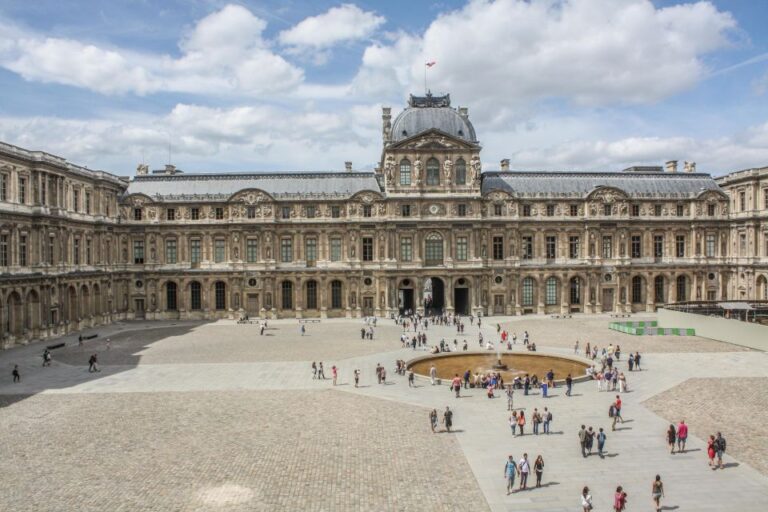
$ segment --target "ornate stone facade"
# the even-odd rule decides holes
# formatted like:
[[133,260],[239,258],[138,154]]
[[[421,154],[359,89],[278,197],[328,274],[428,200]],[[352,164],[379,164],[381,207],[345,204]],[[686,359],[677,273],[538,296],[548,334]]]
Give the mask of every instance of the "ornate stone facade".
[[[58,157],[0,144],[0,328],[3,346],[61,334],[122,318],[233,318],[244,314],[272,318],[387,316],[407,308],[423,312],[425,306],[459,313],[481,315],[652,310],[669,301],[765,297],[768,254],[768,181],[766,169],[739,172],[716,181],[690,164],[679,174],[673,161],[666,169],[645,166],[604,173],[510,171],[505,159],[498,171],[482,171],[481,148],[465,108],[452,109],[449,97],[414,97],[393,122],[389,107],[382,111],[383,152],[377,170],[336,172],[185,174],[171,166],[151,172],[143,165],[131,179],[75,166]],[[737,208],[743,190],[747,209]]]

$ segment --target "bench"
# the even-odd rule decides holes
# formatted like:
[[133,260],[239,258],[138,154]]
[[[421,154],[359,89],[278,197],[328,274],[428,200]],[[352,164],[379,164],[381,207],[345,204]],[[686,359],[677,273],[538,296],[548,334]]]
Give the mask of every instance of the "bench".
[[91,334],[93,335],[82,336],[82,340],[87,340],[94,339],[98,337],[98,334]]
[[300,318],[299,323],[303,324],[310,323],[320,323],[321,320],[319,319],[301,319]]
[[58,343],[46,346],[46,349],[51,350],[58,349],[56,348],[61,348],[65,346],[65,343],[63,342],[59,343]]
[[253,319],[243,320],[242,319],[237,321],[238,324],[253,324],[260,323],[260,320],[255,320]]

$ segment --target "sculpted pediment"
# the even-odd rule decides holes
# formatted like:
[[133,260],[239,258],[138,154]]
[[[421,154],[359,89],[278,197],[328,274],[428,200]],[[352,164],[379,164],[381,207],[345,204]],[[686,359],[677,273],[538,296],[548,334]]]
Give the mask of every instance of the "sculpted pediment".
[[433,151],[448,150],[455,150],[476,149],[476,145],[448,134],[438,129],[433,129],[428,131],[403,140],[391,146],[391,149],[412,150],[429,150]]
[[142,207],[148,204],[153,203],[152,199],[144,194],[132,194],[124,199],[122,202],[124,204],[135,207]]
[[242,190],[237,192],[230,197],[230,202],[241,202],[247,205],[254,205],[274,200],[270,195],[263,191],[258,189],[249,189],[247,190]]
[[622,190],[612,187],[600,187],[589,194],[588,199],[592,201],[607,203],[609,204],[625,200],[628,198],[627,194]]

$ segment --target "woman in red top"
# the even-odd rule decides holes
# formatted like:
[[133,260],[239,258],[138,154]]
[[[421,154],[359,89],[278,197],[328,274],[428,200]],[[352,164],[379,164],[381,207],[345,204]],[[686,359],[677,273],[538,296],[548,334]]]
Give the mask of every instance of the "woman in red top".
[[715,450],[714,445],[715,439],[714,435],[710,435],[710,437],[707,443],[707,452],[709,459],[709,466],[713,466],[715,455]]
[[625,510],[627,499],[627,493],[623,491],[622,486],[618,486],[614,498],[614,512],[620,512]]

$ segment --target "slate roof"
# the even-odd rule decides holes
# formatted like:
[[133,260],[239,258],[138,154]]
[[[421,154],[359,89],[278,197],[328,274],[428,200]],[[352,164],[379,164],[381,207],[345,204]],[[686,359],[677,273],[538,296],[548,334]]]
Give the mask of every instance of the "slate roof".
[[521,171],[491,171],[483,173],[482,194],[498,189],[509,193],[515,197],[562,197],[585,198],[599,186],[617,188],[633,198],[693,198],[708,190],[723,192],[710,174],[698,173],[619,172],[543,172]]
[[373,172],[283,172],[279,173],[240,173],[204,174],[148,175],[133,177],[125,194],[145,194],[151,198],[168,202],[197,200],[218,201],[225,201],[238,191],[249,189],[259,189],[276,198],[317,199],[345,199],[365,190],[381,192],[382,188]]

